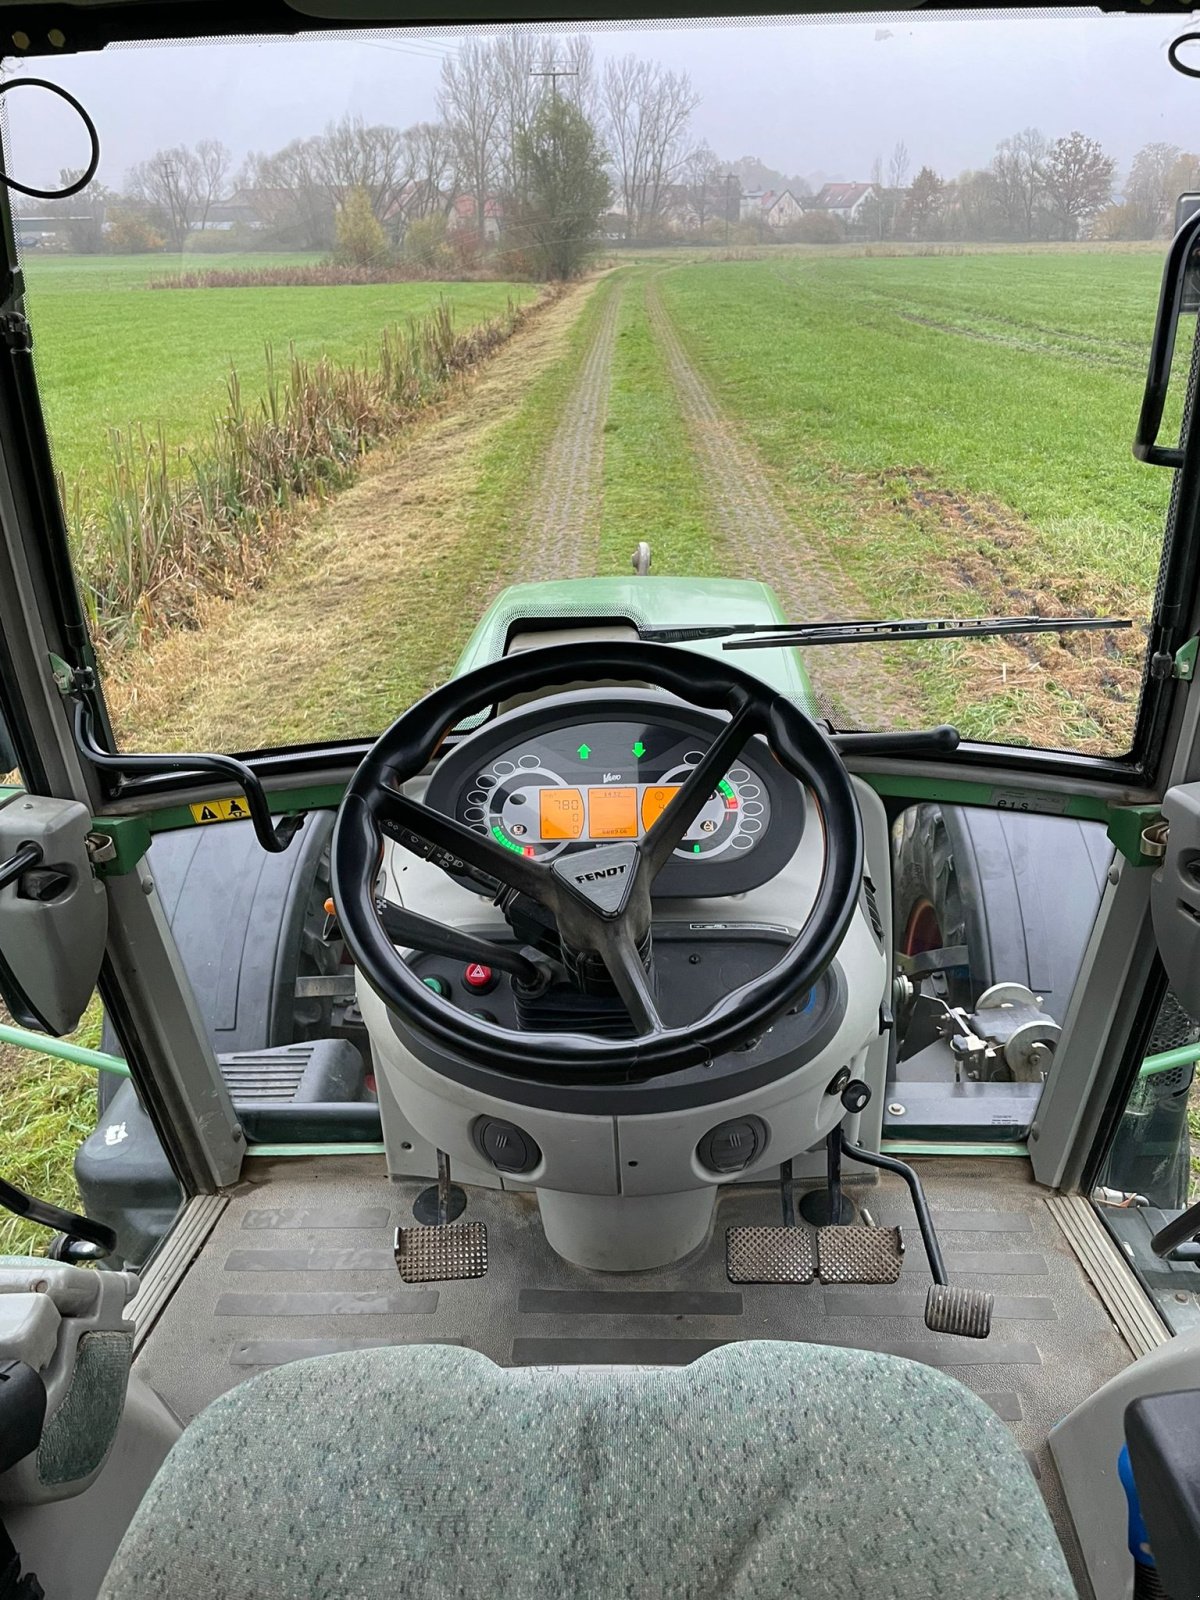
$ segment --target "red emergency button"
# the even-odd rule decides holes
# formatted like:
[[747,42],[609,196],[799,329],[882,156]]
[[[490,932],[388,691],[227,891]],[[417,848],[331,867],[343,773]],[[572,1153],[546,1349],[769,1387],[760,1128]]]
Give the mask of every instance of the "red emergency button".
[[482,963],[475,962],[467,965],[464,970],[463,981],[470,990],[477,993],[488,993],[495,987],[498,980],[497,975],[492,968]]

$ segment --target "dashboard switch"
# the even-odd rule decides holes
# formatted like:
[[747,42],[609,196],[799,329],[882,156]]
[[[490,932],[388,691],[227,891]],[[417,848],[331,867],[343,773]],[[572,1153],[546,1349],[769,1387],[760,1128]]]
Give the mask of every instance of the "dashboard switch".
[[492,968],[479,962],[471,962],[464,968],[463,980],[468,989],[478,994],[485,994],[494,989],[498,981],[498,976]]
[[422,978],[423,983],[435,994],[442,998],[449,998],[450,992],[450,983],[445,979],[435,974]]

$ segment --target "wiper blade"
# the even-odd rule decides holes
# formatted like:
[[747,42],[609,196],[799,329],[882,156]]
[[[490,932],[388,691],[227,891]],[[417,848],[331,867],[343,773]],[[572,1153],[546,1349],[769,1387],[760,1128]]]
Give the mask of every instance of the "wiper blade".
[[679,643],[725,639],[725,650],[736,650],[937,639],[976,638],[1015,634],[1123,630],[1132,628],[1133,620],[1098,617],[1056,617],[1027,616],[1011,618],[955,618],[888,620],[839,620],[802,623],[738,624],[685,627],[640,627],[638,636],[647,642]]

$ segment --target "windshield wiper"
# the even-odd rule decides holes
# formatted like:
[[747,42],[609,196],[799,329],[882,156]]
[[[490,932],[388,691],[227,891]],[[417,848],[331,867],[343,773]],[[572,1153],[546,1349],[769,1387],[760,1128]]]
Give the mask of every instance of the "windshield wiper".
[[725,639],[724,650],[736,650],[937,639],[992,637],[1006,635],[1131,629],[1133,620],[1090,616],[1065,618],[1028,616],[1009,618],[953,618],[893,620],[838,620],[796,623],[742,624],[686,626],[639,626],[639,637],[646,642],[679,643]]

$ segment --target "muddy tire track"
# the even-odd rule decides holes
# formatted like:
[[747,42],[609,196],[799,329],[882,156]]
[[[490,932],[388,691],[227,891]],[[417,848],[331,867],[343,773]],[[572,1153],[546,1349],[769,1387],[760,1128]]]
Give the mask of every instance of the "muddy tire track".
[[609,290],[576,384],[567,401],[528,504],[526,529],[517,577],[521,581],[592,576],[596,572],[603,499],[603,441],[617,324],[624,286],[618,279]]
[[[795,512],[772,491],[766,467],[736,426],[722,411],[708,385],[688,357],[652,278],[646,289],[649,319],[676,391],[711,510],[715,530],[726,542],[732,559],[731,574],[761,580],[773,588],[789,617],[801,622],[861,616],[865,613],[854,587],[836,568],[836,552],[820,542],[820,530],[803,527]],[[818,713],[842,728],[880,729],[910,725],[919,697],[914,687],[897,682],[894,666],[871,647],[839,646],[805,652],[805,664],[814,688]]]

